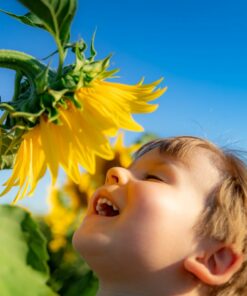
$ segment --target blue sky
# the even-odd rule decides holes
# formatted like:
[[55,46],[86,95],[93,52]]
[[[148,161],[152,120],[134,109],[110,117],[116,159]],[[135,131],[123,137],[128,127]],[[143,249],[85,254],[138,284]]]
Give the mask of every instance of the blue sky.
[[[79,0],[78,10],[72,26],[71,38],[73,42],[82,36],[88,43],[94,31],[97,27],[96,40],[95,44],[100,59],[113,52],[112,67],[121,68],[119,82],[134,84],[144,75],[147,83],[164,76],[163,86],[168,86],[168,90],[158,101],[160,108],[154,113],[135,117],[144,127],[146,131],[154,132],[161,136],[166,136],[187,134],[205,137],[222,146],[247,150],[246,116],[247,102],[247,2],[243,0],[229,1],[161,0],[146,1],[134,0],[107,0],[85,1]],[[54,50],[55,46],[52,39],[46,32],[28,27],[2,14],[0,14],[0,29],[1,33],[0,48],[20,50],[39,58],[44,57]],[[24,204],[29,204],[32,210],[39,211],[45,209],[44,203],[49,176],[46,176],[37,189],[35,195],[32,199],[25,199]],[[3,100],[11,98],[13,80],[13,72],[5,69],[0,69],[0,94]],[[27,11],[17,1],[11,0],[6,1],[0,0],[0,8],[11,11],[17,14],[23,14]],[[140,134],[127,132],[125,143],[129,144],[138,138]],[[0,178],[4,180],[9,172],[0,172]],[[2,201],[12,199],[10,195]]]

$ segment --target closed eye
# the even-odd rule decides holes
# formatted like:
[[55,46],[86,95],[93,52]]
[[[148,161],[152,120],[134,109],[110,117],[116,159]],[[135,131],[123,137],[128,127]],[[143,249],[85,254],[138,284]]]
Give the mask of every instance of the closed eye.
[[147,180],[155,180],[164,182],[165,181],[157,176],[149,174],[150,175],[146,175],[145,178]]

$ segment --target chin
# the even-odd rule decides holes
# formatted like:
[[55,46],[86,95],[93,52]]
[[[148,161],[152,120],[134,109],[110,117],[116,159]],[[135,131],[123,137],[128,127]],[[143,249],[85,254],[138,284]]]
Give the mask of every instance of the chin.
[[112,267],[109,263],[109,258],[111,258],[111,252],[109,251],[111,248],[109,241],[109,239],[107,239],[101,235],[97,234],[92,234],[84,233],[82,229],[78,229],[74,234],[72,239],[72,243],[75,250],[80,254],[83,259],[88,265],[95,273],[99,278],[104,277],[105,274],[111,274],[116,272],[117,270],[112,271]]
[[90,259],[95,257],[104,256],[109,253],[110,245],[110,238],[105,235],[101,233],[97,233],[88,231],[84,225],[80,225],[82,226],[77,230],[75,232],[72,239],[72,243],[74,248],[86,261]]

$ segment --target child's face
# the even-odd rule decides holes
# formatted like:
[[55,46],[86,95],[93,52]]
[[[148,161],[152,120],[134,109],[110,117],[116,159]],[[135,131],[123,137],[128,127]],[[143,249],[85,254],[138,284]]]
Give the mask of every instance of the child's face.
[[[113,168],[108,171],[105,185],[98,189],[90,201],[88,212],[86,217],[74,236],[74,244],[77,249],[101,278],[109,272],[113,277],[130,278],[141,276],[145,277],[152,272],[161,273],[182,263],[184,259],[195,251],[198,243],[193,229],[204,207],[206,199],[219,179],[219,173],[210,160],[210,152],[198,147],[189,157],[187,164],[167,156],[156,148],[136,160],[128,169],[120,168]],[[97,213],[96,206],[99,198],[106,198],[119,209],[119,215],[113,216],[104,216]],[[97,206],[103,211],[105,206]]]

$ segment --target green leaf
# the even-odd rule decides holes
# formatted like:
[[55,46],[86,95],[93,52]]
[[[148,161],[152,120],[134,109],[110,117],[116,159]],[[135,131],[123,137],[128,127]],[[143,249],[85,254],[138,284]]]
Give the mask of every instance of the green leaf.
[[37,0],[33,1],[27,0],[17,0],[21,3],[28,9],[30,10],[30,12],[36,16],[36,20],[40,20],[42,24],[41,27],[43,27],[53,35],[56,40],[60,40],[61,45],[64,46],[68,42],[70,34],[70,26],[76,11],[77,1],[75,0]]
[[58,295],[46,285],[49,276],[47,264],[48,257],[46,249],[46,242],[37,225],[28,212],[16,206],[2,205],[0,208],[0,279],[0,295],[9,296],[37,296],[53,296]]
[[14,14],[10,12],[5,11],[1,9],[0,8],[0,12],[2,12],[16,19],[25,24],[35,27],[37,27],[45,29],[45,28],[42,21],[35,15],[31,13],[30,12],[22,16]]
[[97,292],[99,287],[97,278],[94,276],[93,272],[89,270],[82,275],[81,278],[78,278],[74,281],[70,280],[71,284],[69,283],[68,279],[64,279],[67,280],[68,284],[62,288],[59,292],[62,294],[60,295],[69,296],[75,296],[79,295],[90,296],[95,296]]

